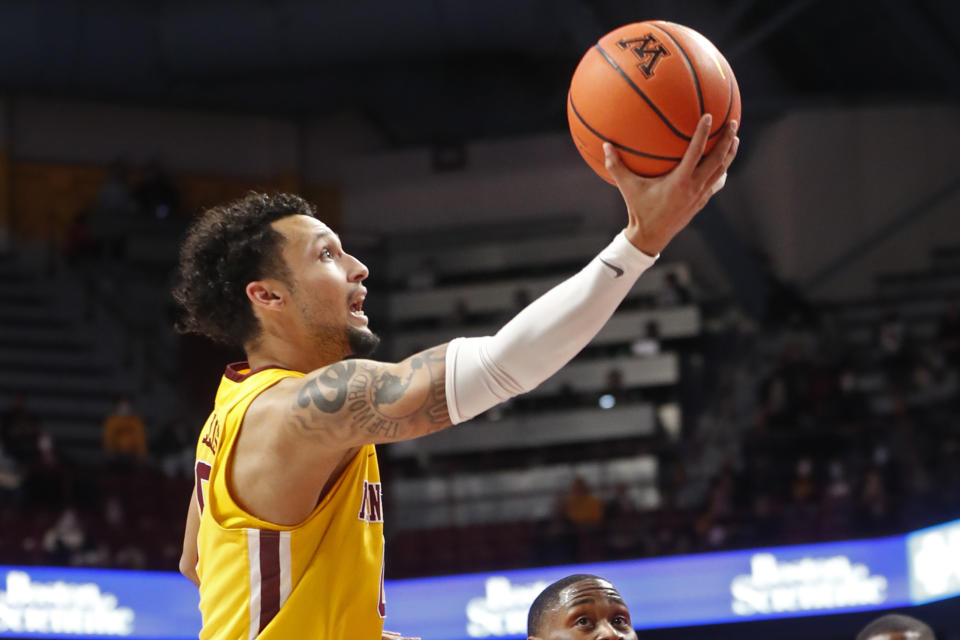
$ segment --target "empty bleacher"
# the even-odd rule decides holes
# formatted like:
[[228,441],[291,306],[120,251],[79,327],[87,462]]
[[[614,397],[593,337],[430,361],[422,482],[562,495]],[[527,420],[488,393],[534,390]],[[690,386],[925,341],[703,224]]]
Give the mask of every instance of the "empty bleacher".
[[64,448],[79,457],[95,457],[100,447],[100,426],[117,396],[135,390],[132,381],[121,372],[101,326],[95,320],[82,318],[78,281],[68,278],[58,278],[44,272],[46,267],[19,261],[14,254],[0,258],[0,293],[8,303],[0,311],[0,407],[7,408],[18,394],[27,406],[40,420],[42,427]]

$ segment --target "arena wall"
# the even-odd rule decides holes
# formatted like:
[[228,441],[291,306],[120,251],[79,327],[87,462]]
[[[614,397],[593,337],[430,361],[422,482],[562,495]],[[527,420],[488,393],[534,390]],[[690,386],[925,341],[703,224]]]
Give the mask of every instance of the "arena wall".
[[[46,200],[78,183],[86,186],[75,190],[83,200],[111,161],[120,156],[138,166],[157,156],[168,164],[187,193],[186,201],[206,204],[250,187],[299,189],[320,200],[329,222],[349,232],[375,235],[451,226],[579,214],[590,229],[614,229],[624,221],[621,197],[586,168],[565,133],[471,143],[442,150],[461,155],[461,167],[440,171],[435,166],[437,149],[422,148],[388,151],[376,128],[359,116],[341,114],[321,119],[298,119],[19,98],[0,111],[0,193],[16,203],[16,215],[31,230],[39,220],[66,218],[78,203]],[[744,125],[742,155],[725,190],[716,201],[747,246],[767,254],[778,277],[803,285],[814,297],[831,298],[869,295],[876,272],[924,268],[932,246],[960,244],[960,226],[955,223],[960,194],[943,198],[931,211],[908,217],[902,227],[838,268],[830,267],[876,233],[958,178],[952,151],[960,145],[957,107],[923,105],[818,109],[795,112],[773,123]],[[691,228],[670,247],[670,258],[689,261],[701,281],[718,290],[728,285],[709,248],[709,240]],[[1,171],[8,157],[9,171]]]

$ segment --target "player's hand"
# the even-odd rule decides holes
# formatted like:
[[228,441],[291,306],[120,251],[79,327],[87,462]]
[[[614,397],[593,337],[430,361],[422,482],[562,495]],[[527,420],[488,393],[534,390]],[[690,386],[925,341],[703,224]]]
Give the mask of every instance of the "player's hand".
[[397,632],[383,630],[382,635],[382,640],[422,640],[418,637],[407,637]]
[[616,182],[627,206],[629,221],[624,233],[633,245],[650,256],[658,254],[724,184],[726,179],[726,171],[735,158],[739,144],[736,134],[738,124],[735,120],[728,123],[716,144],[707,156],[702,157],[708,140],[712,119],[709,113],[702,117],[681,161],[676,168],[664,176],[653,178],[640,177],[624,165],[613,145],[604,142],[605,166]]

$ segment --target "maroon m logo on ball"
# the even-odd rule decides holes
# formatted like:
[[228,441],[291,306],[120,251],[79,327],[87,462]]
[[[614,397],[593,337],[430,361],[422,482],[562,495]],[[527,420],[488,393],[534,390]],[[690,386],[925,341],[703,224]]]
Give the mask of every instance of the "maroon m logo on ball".
[[661,58],[671,55],[660,41],[656,39],[652,33],[648,33],[642,37],[630,39],[620,40],[617,44],[622,49],[630,48],[639,61],[638,68],[643,73],[646,78],[652,77],[656,66]]

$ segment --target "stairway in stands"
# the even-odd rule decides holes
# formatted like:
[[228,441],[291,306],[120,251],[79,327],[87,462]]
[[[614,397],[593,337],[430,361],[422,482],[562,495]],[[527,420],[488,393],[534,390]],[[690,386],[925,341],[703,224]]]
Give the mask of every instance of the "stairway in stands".
[[53,436],[57,446],[79,460],[96,460],[99,456],[101,423],[120,394],[135,394],[134,380],[123,372],[119,332],[107,316],[90,321],[83,317],[83,287],[78,277],[64,269],[58,269],[58,275],[50,275],[40,261],[23,259],[29,252],[17,252],[0,256],[0,352],[0,410],[6,409],[19,394],[30,410],[39,417],[41,427]]

